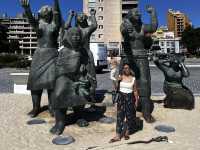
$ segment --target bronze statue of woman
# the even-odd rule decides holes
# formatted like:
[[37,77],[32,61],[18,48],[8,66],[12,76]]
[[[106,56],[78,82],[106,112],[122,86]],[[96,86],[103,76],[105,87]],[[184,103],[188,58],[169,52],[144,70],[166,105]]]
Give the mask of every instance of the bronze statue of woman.
[[177,108],[188,109],[190,110],[194,108],[194,97],[190,89],[185,86],[184,86],[182,81],[184,77],[189,77],[189,71],[185,65],[184,64],[184,58],[179,56],[173,55],[166,59],[158,59],[154,60],[154,62],[159,69],[164,73],[165,79],[163,89],[166,96],[164,100],[164,107],[169,108]]
[[33,56],[27,85],[27,89],[32,91],[31,92],[33,106],[33,110],[28,114],[32,117],[36,117],[39,114],[41,109],[40,106],[41,97],[43,90],[43,89],[47,89],[48,93],[49,105],[49,110],[51,114],[52,115],[53,115],[53,111],[51,106],[52,100],[53,91],[55,84],[54,85],[55,79],[55,62],[58,55],[58,50],[57,52],[58,45],[57,40],[61,23],[61,15],[59,7],[59,3],[58,0],[54,0],[54,7],[48,6],[44,6],[39,10],[38,19],[38,20],[35,19],[32,14],[30,7],[29,0],[21,0],[21,4],[25,11],[25,14],[28,19],[29,22],[37,34],[37,41],[38,43],[37,48]]
[[151,23],[149,24],[143,24],[141,20],[141,15],[138,9],[139,8],[134,8],[129,11],[127,15],[123,20],[123,22],[121,25],[121,32],[124,38],[124,50],[121,63],[127,63],[131,64],[131,68],[134,70],[138,84],[141,104],[138,108],[142,111],[144,118],[147,122],[152,122],[153,120],[151,113],[153,110],[153,104],[151,100],[150,101],[151,91],[151,84],[150,71],[148,59],[147,52],[144,47],[144,38],[146,34],[150,34],[156,31],[158,26],[158,21],[155,9],[151,6],[147,6],[147,11],[151,16]]
[[65,125],[65,120],[67,109],[70,107],[74,108],[77,107],[83,106],[88,103],[87,98],[88,100],[90,86],[86,86],[84,85],[89,85],[89,81],[85,78],[87,73],[86,66],[88,63],[88,57],[82,43],[83,38],[83,34],[81,30],[79,28],[75,27],[70,27],[72,28],[65,29],[62,38],[62,43],[64,47],[59,51],[59,54],[56,65],[56,79],[54,93],[54,98],[53,105],[52,105],[55,111],[55,116],[56,122],[55,124],[50,131],[53,134],[60,134],[64,131]]

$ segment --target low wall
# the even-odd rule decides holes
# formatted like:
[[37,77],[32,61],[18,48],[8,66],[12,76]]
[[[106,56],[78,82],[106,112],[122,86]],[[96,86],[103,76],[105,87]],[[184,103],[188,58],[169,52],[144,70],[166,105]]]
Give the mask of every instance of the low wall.
[[14,93],[17,94],[24,94],[29,95],[30,93],[31,92],[27,90],[27,85],[28,77],[29,73],[10,73],[10,75],[12,78],[14,82]]

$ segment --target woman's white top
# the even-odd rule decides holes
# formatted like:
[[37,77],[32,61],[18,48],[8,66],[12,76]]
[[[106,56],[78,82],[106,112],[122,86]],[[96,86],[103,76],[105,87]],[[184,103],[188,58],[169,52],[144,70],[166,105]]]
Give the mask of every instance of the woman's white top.
[[132,93],[133,91],[133,86],[135,82],[135,77],[133,77],[131,82],[127,82],[121,81],[120,84],[120,90],[119,91],[123,93]]

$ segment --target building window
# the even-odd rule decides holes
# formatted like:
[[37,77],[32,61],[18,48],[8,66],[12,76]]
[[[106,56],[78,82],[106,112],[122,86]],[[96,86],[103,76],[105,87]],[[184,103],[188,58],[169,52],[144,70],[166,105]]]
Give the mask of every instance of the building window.
[[103,16],[98,16],[98,20],[103,20]]
[[120,42],[109,42],[109,46],[114,47],[118,47],[119,43]]
[[103,38],[103,34],[99,34],[98,37],[99,39]]
[[161,46],[163,47],[164,46],[164,42],[161,42]]
[[103,29],[103,25],[99,25],[98,27],[99,29]]
[[170,46],[170,42],[168,40],[167,45],[168,48]]
[[173,48],[175,47],[175,42],[171,42],[172,49]]
[[98,9],[101,13],[103,11],[103,7],[99,7]]
[[103,0],[99,0],[100,3],[104,1]]

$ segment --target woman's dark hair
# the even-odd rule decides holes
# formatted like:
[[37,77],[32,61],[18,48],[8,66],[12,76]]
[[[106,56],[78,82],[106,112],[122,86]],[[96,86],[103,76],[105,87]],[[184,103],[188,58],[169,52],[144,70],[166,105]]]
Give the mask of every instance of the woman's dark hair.
[[135,74],[133,70],[131,69],[129,64],[127,63],[125,63],[123,64],[122,75],[126,74],[125,73],[124,66],[127,65],[129,66],[130,75],[134,77],[135,77]]

